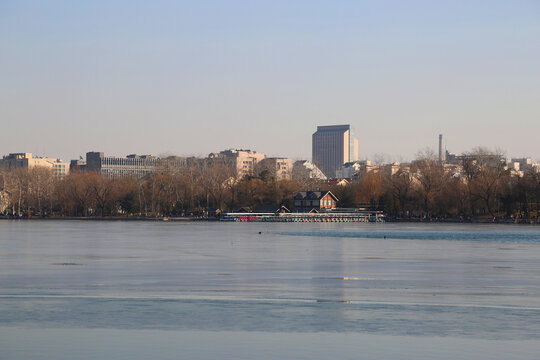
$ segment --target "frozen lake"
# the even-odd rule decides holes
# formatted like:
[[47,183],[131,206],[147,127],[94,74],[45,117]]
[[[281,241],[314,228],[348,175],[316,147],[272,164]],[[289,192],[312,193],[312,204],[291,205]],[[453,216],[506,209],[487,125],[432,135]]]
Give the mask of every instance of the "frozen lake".
[[540,226],[407,224],[309,223],[189,223],[94,221],[52,221],[0,221],[0,359],[329,359],[533,359],[540,353]]

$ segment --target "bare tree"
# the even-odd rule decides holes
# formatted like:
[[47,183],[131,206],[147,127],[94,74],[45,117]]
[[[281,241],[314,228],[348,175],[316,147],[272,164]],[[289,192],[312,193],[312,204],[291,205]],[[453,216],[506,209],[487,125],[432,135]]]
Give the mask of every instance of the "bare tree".
[[475,200],[480,201],[486,211],[493,217],[495,217],[496,203],[501,193],[502,178],[510,175],[506,169],[506,165],[501,154],[492,152],[484,148],[477,148],[462,157],[462,166],[469,192],[471,207],[474,212],[474,204]]
[[210,166],[206,166],[202,168],[201,177],[201,184],[205,192],[211,199],[216,208],[223,208],[229,188],[228,183],[229,179],[233,178],[235,174],[231,167],[221,164],[215,164]]
[[391,176],[390,182],[392,189],[392,194],[394,198],[399,205],[399,209],[402,214],[405,214],[407,210],[407,204],[409,197],[410,199],[413,183],[413,179],[411,174],[407,171],[400,170],[395,174]]
[[417,181],[416,190],[426,216],[430,217],[432,211],[436,195],[441,190],[443,182],[444,172],[443,166],[432,152],[427,151],[427,152],[419,154],[419,158],[411,163],[411,168]]

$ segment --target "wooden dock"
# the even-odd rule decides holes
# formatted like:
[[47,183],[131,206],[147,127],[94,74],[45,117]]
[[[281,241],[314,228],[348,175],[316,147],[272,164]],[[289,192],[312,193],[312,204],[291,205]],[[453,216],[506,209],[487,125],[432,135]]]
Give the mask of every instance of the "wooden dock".
[[384,222],[384,215],[379,211],[363,211],[359,212],[350,212],[344,213],[336,212],[314,213],[237,213],[223,213],[220,221],[249,222],[342,222],[346,223],[351,222],[360,222],[364,223],[371,222]]

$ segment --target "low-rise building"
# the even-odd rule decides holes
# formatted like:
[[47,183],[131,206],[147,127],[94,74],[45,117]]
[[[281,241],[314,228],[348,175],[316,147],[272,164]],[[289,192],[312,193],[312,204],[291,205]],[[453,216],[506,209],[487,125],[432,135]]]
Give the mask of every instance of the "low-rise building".
[[463,168],[461,165],[457,164],[443,164],[443,169],[445,173],[451,175],[449,176],[459,178],[462,176],[463,172]]
[[313,209],[319,210],[324,209],[335,209],[337,206],[338,199],[332,192],[328,191],[300,191],[294,196],[293,201],[294,206],[295,210],[302,211],[309,211]]
[[358,171],[354,172],[352,176],[353,180],[356,180],[361,179],[366,175],[371,172],[375,173],[379,172],[380,168],[380,167],[376,165],[366,164],[367,165],[362,165],[360,166]]
[[228,149],[230,150],[225,150],[218,153],[213,153],[209,154],[208,159],[215,162],[222,162],[227,165],[232,166],[236,171],[237,177],[252,176],[255,174],[255,166],[266,157],[265,154],[250,150]]
[[528,158],[514,158],[510,159],[507,163],[506,168],[512,176],[524,177],[523,176],[528,173],[536,173],[540,172],[540,164],[533,163],[532,159],[527,157]]
[[518,176],[522,176],[526,173],[531,172],[535,173],[540,171],[540,165],[533,162],[531,158],[527,157],[528,158],[513,158],[509,161],[508,166],[510,170],[513,174]]
[[256,173],[260,176],[263,172],[267,172],[268,176],[275,179],[279,181],[284,180],[290,180],[292,177],[292,167],[293,169],[292,159],[288,158],[280,158],[275,157],[271,158],[267,158],[263,159],[257,163],[256,168]]
[[371,161],[369,160],[361,160],[363,161],[358,161],[348,162],[342,165],[340,169],[336,171],[336,178],[352,178],[354,174],[358,172],[363,168],[367,166],[371,166]]
[[326,180],[324,183],[329,186],[342,186],[342,187],[350,185],[352,182],[352,178],[333,178]]
[[86,155],[86,165],[85,170],[91,172],[95,172],[112,176],[120,176],[133,175],[142,176],[154,172],[156,169],[157,162],[155,157],[150,155],[129,155],[125,157],[105,156],[103,152],[88,152]]
[[0,168],[7,170],[10,170],[18,168],[23,168],[30,169],[36,167],[44,167],[52,170],[55,176],[62,177],[69,173],[69,164],[57,158],[35,157],[30,153],[11,153],[8,155],[3,157],[0,161]]
[[380,169],[385,175],[390,177],[394,175],[400,171],[401,169],[402,171],[402,164],[398,162],[393,162],[395,163],[386,164],[380,167]]
[[103,152],[88,152],[86,155],[86,164],[81,165],[85,171],[95,172],[115,177],[118,176],[143,176],[158,171],[172,171],[186,166],[186,159],[173,157],[167,158],[160,158],[150,155],[144,155],[130,154],[125,157],[105,156]]
[[527,157],[528,158],[512,158],[510,162],[509,163],[513,164],[519,168],[515,169],[518,170],[524,171],[531,167],[532,167],[533,163],[531,158]]
[[84,159],[83,161],[81,156],[81,159],[78,160],[71,160],[70,163],[70,172],[79,171],[85,171],[86,169],[86,162]]
[[294,161],[292,172],[292,178],[299,181],[308,180],[326,180],[327,178],[325,175],[316,165],[309,161],[305,160]]

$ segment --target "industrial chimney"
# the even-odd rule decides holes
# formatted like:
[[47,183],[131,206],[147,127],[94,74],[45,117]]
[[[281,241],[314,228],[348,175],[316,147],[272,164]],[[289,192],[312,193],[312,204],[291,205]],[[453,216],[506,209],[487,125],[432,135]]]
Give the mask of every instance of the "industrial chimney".
[[439,134],[439,144],[438,153],[439,161],[442,162],[444,161],[443,146],[443,135],[441,134]]

